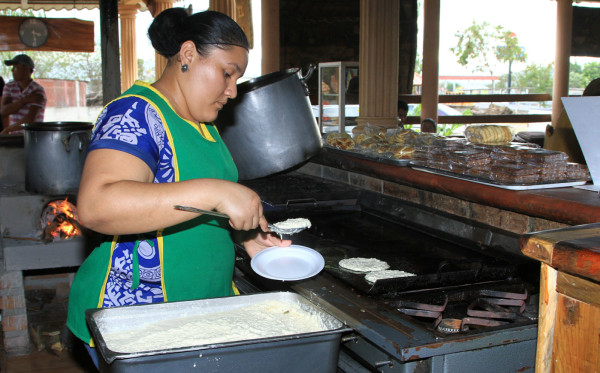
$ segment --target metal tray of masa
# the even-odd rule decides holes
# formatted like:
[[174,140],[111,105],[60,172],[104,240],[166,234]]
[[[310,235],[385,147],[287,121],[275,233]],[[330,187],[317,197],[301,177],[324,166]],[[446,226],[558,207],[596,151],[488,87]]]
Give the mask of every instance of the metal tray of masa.
[[[86,310],[86,319],[101,356],[100,363],[101,372],[116,372],[123,373],[134,372],[157,373],[169,371],[190,372],[242,371],[247,372],[282,371],[303,373],[309,371],[335,372],[337,367],[339,343],[342,333],[350,331],[341,321],[323,310],[299,294],[288,292],[268,292],[258,294],[244,295],[188,301],[183,301]],[[299,304],[302,309],[320,318],[323,329],[312,333],[291,334],[257,339],[239,340],[195,346],[187,346],[158,349],[148,351],[122,352],[112,350],[105,337],[111,333],[133,330],[155,322],[235,309],[261,302],[266,300],[275,300]],[[312,359],[306,359],[306,354],[311,354]],[[257,320],[248,320],[249,326]]]

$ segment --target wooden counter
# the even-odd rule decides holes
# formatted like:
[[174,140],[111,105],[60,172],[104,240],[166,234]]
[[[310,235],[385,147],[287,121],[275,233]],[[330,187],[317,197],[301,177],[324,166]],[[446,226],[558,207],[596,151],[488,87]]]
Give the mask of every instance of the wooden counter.
[[538,217],[570,225],[575,225],[600,222],[600,200],[598,193],[573,187],[519,191],[509,190],[415,170],[411,168],[381,163],[354,156],[348,152],[339,151],[329,148],[323,148],[322,152],[311,160],[311,162],[357,173],[381,179],[459,198],[468,201],[530,216]]
[[538,333],[538,344],[536,356],[536,372],[589,372],[600,371],[600,280],[600,223],[591,224],[524,235],[521,239],[521,247],[524,254],[542,262],[540,288],[540,317]]
[[374,161],[350,153],[325,147],[304,169],[311,174],[344,182],[367,189],[379,191],[437,211],[469,219],[517,234],[520,239],[521,253],[541,262],[540,316],[536,360],[536,372],[581,372],[600,371],[600,260],[600,199],[598,193],[573,187],[517,191],[500,188]]

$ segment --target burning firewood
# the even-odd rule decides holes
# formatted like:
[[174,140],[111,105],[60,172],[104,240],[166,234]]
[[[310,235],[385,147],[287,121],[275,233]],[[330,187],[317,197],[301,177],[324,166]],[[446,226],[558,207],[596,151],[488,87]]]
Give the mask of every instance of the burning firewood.
[[55,201],[48,204],[42,215],[42,224],[46,224],[42,234],[42,240],[47,243],[54,241],[56,238],[61,239],[66,239],[80,235],[83,230],[77,219],[75,207],[65,199],[64,201],[57,202]]

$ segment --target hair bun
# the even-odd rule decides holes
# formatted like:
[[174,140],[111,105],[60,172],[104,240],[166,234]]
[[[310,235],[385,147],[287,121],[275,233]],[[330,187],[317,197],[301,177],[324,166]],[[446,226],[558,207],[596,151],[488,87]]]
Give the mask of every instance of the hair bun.
[[167,58],[171,57],[179,52],[181,41],[178,40],[185,23],[185,21],[189,16],[186,10],[182,8],[170,8],[163,11],[158,15],[154,19],[148,30],[148,35],[153,46],[157,53]]

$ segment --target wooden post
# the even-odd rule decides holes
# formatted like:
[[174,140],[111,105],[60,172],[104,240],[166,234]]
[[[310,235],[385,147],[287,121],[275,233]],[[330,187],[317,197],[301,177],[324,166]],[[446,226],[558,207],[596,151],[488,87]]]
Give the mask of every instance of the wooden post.
[[119,57],[119,41],[118,18],[118,0],[104,0],[99,2],[100,16],[100,22],[102,66],[102,78],[103,100],[104,105],[111,101],[119,96],[121,92],[120,74],[115,72],[120,72]]
[[360,7],[359,84],[359,99],[360,115],[356,120],[359,125],[368,123],[386,127],[397,127],[397,115],[399,48],[399,2],[395,0],[360,0]]
[[572,34],[572,16],[573,12],[572,5],[572,0],[557,0],[557,16],[554,76],[552,100],[552,124],[555,125],[562,111],[563,107],[561,97],[568,96],[569,73],[570,65],[571,44]]
[[209,7],[210,10],[217,11],[223,13],[227,15],[237,22],[236,15],[236,0],[210,0]]
[[136,45],[136,33],[135,20],[140,4],[123,4],[119,6],[119,12],[121,24],[121,92],[123,92],[133,85],[138,76],[138,71]]
[[[153,17],[156,17],[161,12],[166,9],[173,8],[173,0],[153,0],[151,8],[149,5],[149,9]],[[155,53],[155,79],[159,79],[167,64],[167,59],[159,54]]]
[[262,50],[261,71],[263,75],[280,70],[280,11],[279,0],[262,0],[261,5],[261,44]]
[[422,89],[421,114],[421,121],[427,118],[431,118],[438,122],[437,107],[438,103],[439,67],[439,36],[440,14],[440,0],[424,0],[424,22],[423,63],[422,74],[423,78]]

